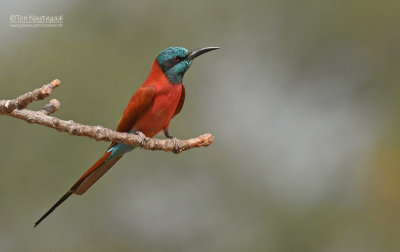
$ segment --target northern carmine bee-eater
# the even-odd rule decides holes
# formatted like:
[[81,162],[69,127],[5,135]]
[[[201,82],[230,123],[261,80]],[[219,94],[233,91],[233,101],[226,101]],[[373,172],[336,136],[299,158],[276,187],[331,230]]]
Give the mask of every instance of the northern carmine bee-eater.
[[[173,138],[169,133],[168,129],[171,119],[180,112],[183,106],[185,98],[185,89],[182,83],[183,76],[192,64],[193,59],[205,53],[220,48],[216,47],[208,47],[190,50],[180,47],[170,47],[160,52],[153,62],[152,68],[147,79],[134,94],[126,107],[118,124],[116,131],[120,132],[141,133],[148,137],[152,137],[162,130],[167,138]],[[77,180],[64,196],[63,196],[35,223],[35,227],[69,197],[73,194],[82,195],[126,153],[136,147],[122,143],[113,142],[108,148],[104,155]]]

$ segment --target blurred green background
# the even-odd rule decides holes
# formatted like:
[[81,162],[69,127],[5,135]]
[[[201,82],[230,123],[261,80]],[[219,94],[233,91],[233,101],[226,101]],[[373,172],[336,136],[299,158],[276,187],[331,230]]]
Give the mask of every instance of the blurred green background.
[[[399,71],[400,45],[400,2],[391,0],[303,1],[274,0],[244,1],[49,1],[6,1],[0,4],[0,99],[10,99],[58,78],[63,82],[51,95],[61,101],[61,108],[54,116],[87,124],[115,128],[123,109],[133,93],[145,79],[156,54],[168,46],[181,46],[191,49],[206,46],[219,46],[223,49],[199,57],[185,76],[186,102],[182,112],[171,122],[170,133],[183,140],[210,131],[216,138],[215,144],[207,148],[190,150],[181,154],[136,150],[125,157],[85,195],[72,197],[34,230],[32,225],[104,151],[108,144],[81,137],[73,137],[39,125],[33,125],[5,116],[0,117],[0,251],[230,251],[324,251],[400,251],[400,99]],[[64,15],[63,28],[11,28],[8,20],[11,14]],[[36,110],[44,105],[43,101],[30,105]]]

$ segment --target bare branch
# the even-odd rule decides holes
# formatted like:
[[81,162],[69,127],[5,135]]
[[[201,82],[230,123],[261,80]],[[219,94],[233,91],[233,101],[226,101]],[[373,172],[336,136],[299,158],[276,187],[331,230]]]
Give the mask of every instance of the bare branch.
[[49,115],[55,112],[59,109],[61,104],[60,103],[57,99],[51,99],[50,102],[43,107],[42,110],[38,111],[46,115]]
[[51,95],[52,92],[54,88],[60,85],[60,82],[57,78],[50,83],[45,85],[40,88],[36,89],[33,91],[20,96],[18,98],[11,100],[0,100],[0,113],[9,113],[16,109],[22,109],[26,107],[32,102],[36,100],[42,100]]
[[148,138],[142,135],[118,132],[99,126],[90,126],[77,123],[71,120],[67,121],[56,118],[56,117],[48,116],[58,110],[60,106],[60,102],[55,99],[51,100],[49,104],[46,104],[42,110],[38,111],[32,111],[24,108],[32,102],[36,100],[42,100],[49,96],[54,88],[60,85],[60,81],[56,79],[50,83],[33,91],[20,96],[13,100],[0,100],[0,115],[6,115],[23,120],[29,123],[33,123],[43,125],[71,135],[84,136],[100,141],[119,142],[137,146],[149,150],[158,150],[169,151],[177,153],[193,148],[201,147],[205,147],[213,143],[214,137],[210,134],[204,134],[196,138],[185,140],[176,140],[175,145],[173,140],[169,139],[162,139]]

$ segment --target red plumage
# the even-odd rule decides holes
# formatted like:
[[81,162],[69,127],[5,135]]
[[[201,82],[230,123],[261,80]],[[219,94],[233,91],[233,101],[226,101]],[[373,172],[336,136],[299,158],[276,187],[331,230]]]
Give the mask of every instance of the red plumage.
[[[174,116],[180,112],[184,103],[185,93],[182,83],[176,84],[171,83],[162,71],[157,61],[154,60],[151,72],[146,80],[139,89],[135,92],[123,113],[116,130],[120,132],[127,132],[130,130],[136,130],[141,132],[148,137],[152,137],[162,130],[168,130],[169,123]],[[95,163],[75,184],[71,189],[76,194],[82,194],[102,176],[117,160],[111,165],[107,165],[106,170],[100,168],[106,164],[103,163],[109,152],[105,152],[107,153]],[[84,180],[90,176],[95,178],[97,173],[101,174],[97,179],[89,181]],[[112,143],[108,149],[109,149],[116,143]],[[77,182],[82,184],[76,186]],[[81,190],[84,185],[85,190]]]
[[[191,64],[193,59],[207,52],[217,49],[219,47],[207,47],[195,49],[190,51],[181,47],[169,47],[160,53],[154,60],[150,74],[146,80],[133,95],[122,115],[116,130],[120,132],[139,131],[148,137],[152,137],[163,130],[167,137],[172,138],[168,132],[169,123],[173,117],[181,111],[185,100],[185,90],[182,84],[182,79],[184,74]],[[35,227],[72,194],[80,195],[84,193],[102,176],[121,158],[123,154],[132,149],[133,146],[113,142],[109,147],[104,155],[82,175],[66,194],[62,197],[35,223]]]
[[[185,97],[185,91],[182,83],[175,84],[170,82],[161,69],[157,60],[154,60],[151,71],[147,79],[132,97],[123,113],[116,130],[120,132],[127,132],[133,129],[134,130],[140,131],[148,137],[152,137],[162,130],[167,130],[171,119],[182,109]],[[86,171],[62,198],[35,223],[35,227],[72,194],[80,195],[84,193],[121,158],[118,157],[111,160],[107,160],[111,152],[106,152],[95,164]],[[108,150],[116,144],[112,142]]]

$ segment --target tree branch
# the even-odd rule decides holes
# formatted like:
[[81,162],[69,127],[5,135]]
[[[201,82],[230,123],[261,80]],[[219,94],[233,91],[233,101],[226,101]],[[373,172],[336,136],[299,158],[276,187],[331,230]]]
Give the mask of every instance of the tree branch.
[[163,139],[148,138],[141,134],[135,134],[118,132],[99,126],[90,126],[77,123],[71,120],[67,121],[56,118],[49,115],[57,111],[60,106],[60,102],[53,98],[48,105],[47,103],[41,111],[32,111],[25,108],[34,101],[38,100],[42,100],[51,95],[53,89],[60,85],[60,81],[56,79],[40,88],[22,95],[15,99],[11,100],[0,100],[0,115],[6,115],[23,120],[29,123],[33,123],[43,125],[71,135],[84,136],[100,141],[115,142],[119,142],[137,146],[149,150],[158,150],[169,151],[177,153],[193,148],[206,147],[213,143],[214,137],[210,134],[204,134],[196,138],[185,140],[179,140]]

